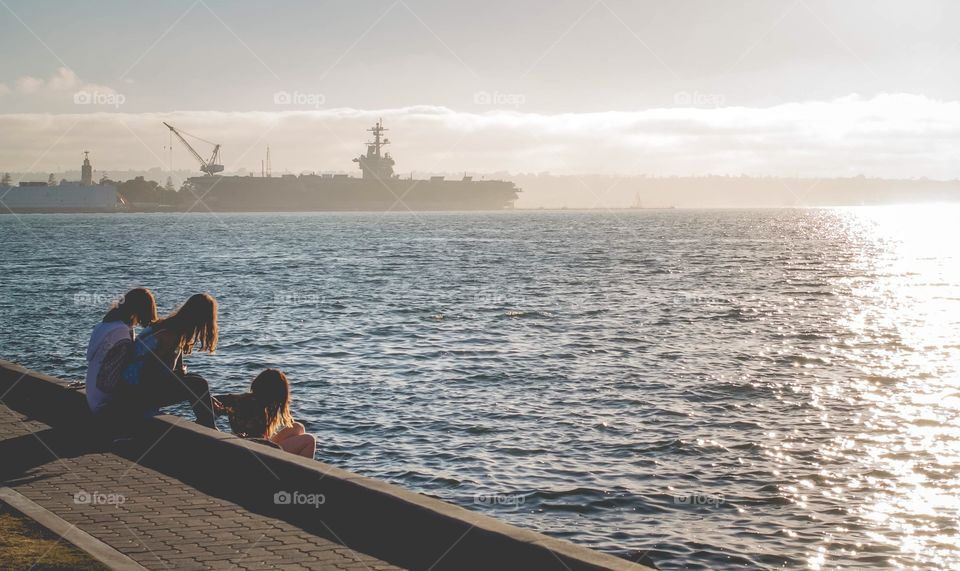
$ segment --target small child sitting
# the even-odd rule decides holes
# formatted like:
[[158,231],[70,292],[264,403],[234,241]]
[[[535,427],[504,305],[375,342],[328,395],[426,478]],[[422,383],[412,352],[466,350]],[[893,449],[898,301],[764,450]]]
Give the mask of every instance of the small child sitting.
[[293,420],[288,407],[291,399],[288,379],[282,371],[275,369],[266,369],[253,380],[249,393],[218,395],[213,398],[214,410],[218,415],[227,414],[232,431],[239,437],[254,439],[265,439],[286,451],[308,458],[313,458],[316,450],[316,438],[311,434],[307,434],[303,425]]

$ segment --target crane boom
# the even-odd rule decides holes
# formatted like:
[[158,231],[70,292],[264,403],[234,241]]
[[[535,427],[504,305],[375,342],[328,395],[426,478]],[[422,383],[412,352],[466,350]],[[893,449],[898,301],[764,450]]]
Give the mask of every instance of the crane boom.
[[[218,164],[221,145],[200,138],[181,131],[166,122],[162,122],[183,144],[200,164],[200,170],[205,173],[211,175],[218,172],[222,172],[224,168],[222,164]],[[205,160],[193,146],[184,138],[183,133],[206,143],[213,145],[213,151],[209,160]]]

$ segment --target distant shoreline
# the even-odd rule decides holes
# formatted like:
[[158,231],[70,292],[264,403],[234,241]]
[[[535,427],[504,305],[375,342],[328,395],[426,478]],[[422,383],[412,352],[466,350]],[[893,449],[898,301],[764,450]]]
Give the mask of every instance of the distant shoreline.
[[[835,207],[925,203],[960,203],[960,180],[871,178],[860,176],[825,178],[726,176],[647,176],[520,174],[520,175],[495,174],[523,189],[512,209],[522,211],[576,209],[621,210],[747,208]],[[152,206],[142,204],[120,212],[180,211],[192,207],[193,211],[252,212],[292,211],[288,208],[276,208],[235,209],[225,208],[221,205],[197,204],[186,195],[184,205]],[[0,199],[0,212],[27,213],[27,209],[18,209]],[[30,212],[73,213],[77,210],[34,210]],[[392,211],[407,211],[405,204],[397,203]],[[355,211],[351,210],[308,210],[303,211]],[[102,213],[114,210],[95,210]]]
[[960,197],[948,200],[928,200],[874,203],[846,204],[760,205],[734,205],[728,206],[708,205],[698,206],[634,207],[527,207],[497,210],[415,210],[395,209],[387,211],[375,210],[202,210],[198,209],[186,210],[172,208],[162,209],[106,210],[84,209],[80,210],[62,209],[43,210],[31,209],[22,210],[5,208],[0,211],[0,215],[53,214],[106,214],[121,215],[144,214],[293,214],[329,213],[350,214],[395,214],[406,215],[429,214],[493,214],[517,212],[528,213],[543,212],[547,213],[566,212],[649,212],[707,210],[772,210],[817,209],[937,205],[960,205]]

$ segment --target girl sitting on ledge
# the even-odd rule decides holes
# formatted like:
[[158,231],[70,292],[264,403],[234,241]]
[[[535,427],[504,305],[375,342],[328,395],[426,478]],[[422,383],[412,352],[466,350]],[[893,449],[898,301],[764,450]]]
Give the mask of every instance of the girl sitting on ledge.
[[121,299],[114,303],[98,325],[93,329],[86,354],[88,368],[86,375],[86,397],[91,412],[96,415],[109,408],[113,396],[103,382],[99,384],[98,379],[101,375],[101,367],[112,349],[121,342],[133,343],[134,337],[134,326],[147,327],[158,319],[156,303],[152,292],[145,288],[135,288],[126,293]]
[[240,437],[254,439],[264,439],[286,451],[308,458],[314,458],[316,447],[316,437],[306,433],[303,424],[294,421],[289,410],[290,398],[290,389],[288,379],[282,371],[275,369],[266,369],[253,380],[249,393],[218,395],[214,397],[214,410],[218,415],[227,414],[233,433]]
[[171,315],[156,321],[144,329],[137,338],[129,362],[123,370],[122,375],[124,386],[115,404],[133,412],[148,414],[157,409],[186,401],[193,408],[198,424],[216,429],[208,382],[198,375],[187,374],[183,356],[196,350],[214,353],[218,340],[217,312],[218,308],[216,300],[208,294],[195,294]]

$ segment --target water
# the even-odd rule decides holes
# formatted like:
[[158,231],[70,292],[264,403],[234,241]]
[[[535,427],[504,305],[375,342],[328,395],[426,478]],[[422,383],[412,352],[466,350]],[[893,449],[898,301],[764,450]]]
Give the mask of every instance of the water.
[[663,568],[957,568],[960,564],[960,344],[960,234],[957,207],[902,207],[834,210],[570,212],[520,212],[489,214],[37,215],[0,217],[0,356],[49,373],[80,379],[87,334],[112,297],[138,284],[154,288],[164,312],[196,291],[210,291],[221,303],[221,347],[216,356],[194,355],[186,362],[221,391],[240,390],[263,367],[281,366],[294,381],[295,415],[320,437],[320,459],[617,555],[646,553]]

